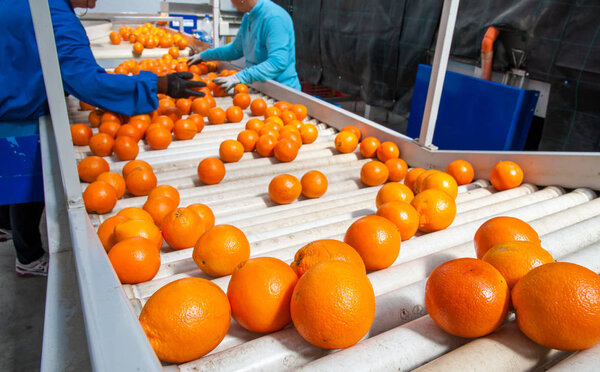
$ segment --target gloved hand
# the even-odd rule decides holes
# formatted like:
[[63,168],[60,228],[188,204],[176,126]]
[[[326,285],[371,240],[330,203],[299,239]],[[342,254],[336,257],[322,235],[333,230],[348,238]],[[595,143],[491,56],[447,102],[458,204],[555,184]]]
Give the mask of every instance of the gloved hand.
[[166,94],[173,98],[186,98],[190,96],[197,96],[202,97],[206,94],[189,88],[205,87],[207,85],[203,82],[197,81],[189,81],[193,76],[193,74],[189,72],[177,72],[166,75],[167,81]]
[[227,76],[214,78],[213,81],[217,84],[228,94],[232,93],[232,92],[234,88],[237,84],[241,83],[238,77],[237,78],[237,74]]
[[202,58],[200,53],[196,53],[198,54],[195,54],[189,58],[188,58],[187,62],[188,66],[194,65],[203,62]]

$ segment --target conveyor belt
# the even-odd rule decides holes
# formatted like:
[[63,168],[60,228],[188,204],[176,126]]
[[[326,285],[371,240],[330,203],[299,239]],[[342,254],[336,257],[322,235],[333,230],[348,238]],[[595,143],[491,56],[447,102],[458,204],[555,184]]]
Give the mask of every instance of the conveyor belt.
[[[558,260],[575,262],[600,272],[600,201],[592,190],[586,188],[566,189],[554,186],[544,187],[526,184],[511,190],[498,192],[483,178],[471,184],[459,187],[456,219],[448,229],[428,234],[419,234],[402,244],[399,256],[392,267],[368,274],[378,299],[375,320],[367,338],[355,346],[337,352],[324,350],[307,344],[292,327],[267,335],[249,332],[233,321],[228,334],[217,348],[201,359],[165,369],[186,371],[285,370],[300,368],[311,371],[352,370],[409,370],[424,365],[427,369],[448,370],[513,370],[538,369],[555,364],[571,354],[546,349],[527,340],[511,320],[490,336],[474,340],[456,338],[439,329],[426,314],[424,303],[424,287],[427,276],[438,264],[457,257],[474,257],[473,240],[476,229],[486,220],[497,215],[514,216],[529,222],[541,236],[543,246]],[[197,164],[205,157],[218,156],[218,146],[224,139],[234,139],[250,117],[249,110],[245,110],[244,120],[236,124],[207,125],[193,140],[175,141],[165,150],[152,150],[141,141],[139,158],[152,164],[160,184],[168,184],[178,188],[182,207],[195,203],[205,203],[215,212],[216,224],[233,224],[245,232],[251,244],[251,257],[272,256],[290,263],[296,250],[312,240],[327,238],[342,239],[348,226],[359,217],[375,213],[375,196],[379,187],[365,187],[360,181],[360,167],[367,161],[359,153],[339,154],[332,143],[337,130],[313,118],[306,119],[317,125],[320,135],[315,143],[303,146],[294,162],[281,163],[274,158],[263,158],[254,153],[245,153],[241,161],[226,165],[226,177],[219,185],[202,186],[196,175]],[[136,315],[153,293],[168,282],[190,276],[210,279],[226,291],[229,277],[213,279],[200,272],[191,258],[192,249],[173,251],[165,244],[161,251],[162,265],[156,277],[150,282],[122,286]],[[278,174],[289,173],[298,177],[312,169],[321,170],[329,179],[329,189],[323,197],[314,200],[302,199],[288,205],[275,205],[267,195],[268,182]],[[126,197],[117,202],[114,212],[101,216],[90,215],[91,223],[97,227],[102,221],[126,207],[142,207],[147,197]],[[87,122],[87,112],[80,112],[75,100],[69,100],[70,122]],[[599,354],[597,348],[578,354],[561,363],[576,363],[579,354],[583,358]],[[120,172],[124,164],[113,157],[106,157],[112,171]],[[87,147],[74,148],[74,155],[78,161],[91,153]],[[226,108],[232,105],[231,97],[215,98],[218,107]],[[262,97],[271,106],[275,99],[253,90],[252,99]]]

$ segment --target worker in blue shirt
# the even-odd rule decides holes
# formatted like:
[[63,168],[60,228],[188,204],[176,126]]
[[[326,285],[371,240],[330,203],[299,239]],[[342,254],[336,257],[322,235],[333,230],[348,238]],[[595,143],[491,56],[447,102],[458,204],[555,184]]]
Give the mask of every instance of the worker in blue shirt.
[[[188,73],[176,73],[161,77],[147,71],[141,71],[139,75],[131,76],[109,74],[95,62],[85,30],[74,12],[75,7],[94,7],[97,0],[48,0],[64,88],[66,92],[85,102],[114,112],[128,115],[143,114],[154,111],[158,106],[157,93],[165,93],[175,98],[204,95],[189,88],[206,86],[204,83],[186,80],[193,76]],[[0,49],[2,53],[0,63],[0,139],[10,139],[10,143],[14,143],[13,137],[38,136],[38,117],[48,114],[49,110],[38,50],[28,0],[1,0],[0,5]],[[4,205],[0,207],[0,231],[11,232],[17,255],[16,270],[19,275],[45,275],[47,271],[47,257],[42,249],[39,228],[39,224],[43,208],[43,194],[31,197],[39,202]]]
[[188,62],[190,65],[205,60],[235,60],[245,56],[246,68],[230,76],[215,78],[213,81],[221,86],[228,94],[238,82],[246,84],[256,81],[264,81],[271,79],[295,89],[300,90],[300,85],[295,66],[295,39],[292,19],[284,9],[269,0],[231,0],[232,4],[240,11],[245,13],[238,34],[232,43],[222,47],[206,50],[190,58]]

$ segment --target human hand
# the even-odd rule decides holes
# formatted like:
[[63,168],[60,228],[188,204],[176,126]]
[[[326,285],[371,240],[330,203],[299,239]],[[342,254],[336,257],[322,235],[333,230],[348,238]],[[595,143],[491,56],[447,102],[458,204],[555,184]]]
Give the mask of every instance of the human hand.
[[200,52],[196,54],[192,55],[187,61],[188,66],[194,65],[203,62]]
[[226,93],[230,94],[233,90],[235,86],[236,85],[240,83],[241,83],[239,79],[235,74],[232,75],[223,77],[218,77],[213,79],[213,83],[214,82],[220,86]]
[[203,82],[198,81],[194,81],[188,80],[193,77],[193,74],[189,72],[177,72],[166,75],[167,83],[166,94],[173,98],[186,98],[190,96],[196,96],[203,97],[205,93],[190,89],[191,88],[204,87],[207,85]]

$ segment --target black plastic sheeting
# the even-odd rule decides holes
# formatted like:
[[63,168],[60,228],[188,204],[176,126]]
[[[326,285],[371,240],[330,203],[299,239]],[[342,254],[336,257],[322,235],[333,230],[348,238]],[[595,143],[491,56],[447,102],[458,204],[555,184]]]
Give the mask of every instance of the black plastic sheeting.
[[[539,149],[567,151],[600,151],[600,0],[582,1],[530,0],[463,0],[460,4],[452,45],[452,58],[478,65],[482,37],[489,26],[498,26],[502,31],[495,45],[494,70],[504,71],[510,68],[510,48],[524,49],[526,60],[522,67],[529,72],[532,79],[548,82],[552,85],[549,104]],[[386,108],[400,114],[408,114],[418,63],[431,63],[443,4],[442,0],[421,1],[383,0],[358,1],[314,0],[275,0],[290,13],[295,25],[297,69],[300,76],[309,83],[325,85],[350,95],[356,95],[369,104]]]

